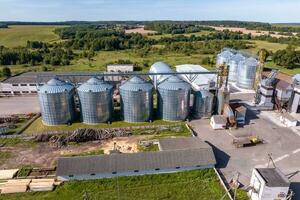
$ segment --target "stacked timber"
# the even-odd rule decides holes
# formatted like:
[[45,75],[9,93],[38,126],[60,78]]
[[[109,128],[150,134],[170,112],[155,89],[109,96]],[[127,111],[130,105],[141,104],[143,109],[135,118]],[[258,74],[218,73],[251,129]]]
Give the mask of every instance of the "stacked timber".
[[31,180],[32,179],[15,179],[11,180],[8,180],[1,188],[1,194],[16,193],[26,192],[29,184],[30,184]]
[[52,191],[54,188],[55,180],[53,179],[32,179],[32,181],[29,186],[30,190],[31,191],[35,192],[46,191]]
[[19,170],[20,169],[9,169],[5,170],[0,170],[0,180],[3,180],[12,179],[16,174]]

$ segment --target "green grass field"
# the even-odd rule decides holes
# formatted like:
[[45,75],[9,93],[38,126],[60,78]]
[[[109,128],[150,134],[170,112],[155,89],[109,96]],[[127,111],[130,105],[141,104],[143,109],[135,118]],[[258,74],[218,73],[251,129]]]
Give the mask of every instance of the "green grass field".
[[[126,200],[152,200],[156,199],[167,200],[188,200],[192,199],[211,200],[219,200],[225,193],[213,169],[207,170],[198,170],[176,173],[168,174],[150,175],[126,177],[85,181],[73,181],[67,182],[61,186],[59,186],[52,192],[35,192],[10,195],[1,195],[0,200],[20,200],[41,199],[45,200],[58,199],[64,200],[85,199],[96,199],[115,200],[119,199]],[[241,198],[237,198],[237,200],[243,200],[246,198],[242,197]],[[229,199],[226,195],[225,200]]]
[[0,29],[0,46],[2,45],[6,47],[26,46],[26,42],[29,40],[35,41],[50,42],[59,41],[59,37],[52,31],[57,28],[62,26],[29,26],[23,25],[25,26],[9,26],[9,28],[5,29]]

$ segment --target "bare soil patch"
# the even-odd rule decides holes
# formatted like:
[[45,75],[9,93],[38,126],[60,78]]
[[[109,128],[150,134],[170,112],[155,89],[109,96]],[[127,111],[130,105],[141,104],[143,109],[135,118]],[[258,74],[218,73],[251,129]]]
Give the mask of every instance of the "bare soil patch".
[[114,143],[116,143],[117,148],[120,152],[125,153],[133,153],[138,152],[138,141],[146,139],[152,136],[131,136],[129,137],[119,137],[111,139],[110,140],[89,142],[78,144],[70,145],[66,147],[60,148],[55,147],[49,143],[38,143],[35,145],[27,147],[25,146],[1,147],[0,150],[4,152],[10,152],[11,156],[4,162],[0,163],[0,168],[15,168],[20,167],[25,165],[29,165],[33,167],[51,167],[55,166],[58,157],[65,156],[75,155],[79,155],[95,151],[104,150],[104,153],[107,154],[114,148]]
[[[249,33],[253,36],[270,35],[272,37],[280,38],[281,37],[290,37],[286,35],[281,35],[280,32],[273,32],[276,34],[270,34],[270,31],[261,31],[253,30],[249,30],[245,28],[231,27],[219,27],[213,26],[211,27],[218,31],[222,31],[227,29],[228,30],[234,32],[242,32],[244,34],[249,34]],[[295,33],[294,34],[295,36]]]
[[131,29],[130,29],[125,30],[125,33],[130,34],[128,33],[133,33],[148,34],[153,34],[157,32],[155,31],[150,30],[146,30],[145,31],[144,26],[142,26],[137,28]]

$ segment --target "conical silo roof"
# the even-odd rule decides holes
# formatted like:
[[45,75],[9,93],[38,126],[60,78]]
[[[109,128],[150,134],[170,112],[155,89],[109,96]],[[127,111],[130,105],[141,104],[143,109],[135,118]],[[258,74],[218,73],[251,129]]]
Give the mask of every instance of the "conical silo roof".
[[81,92],[101,92],[105,91],[110,90],[114,87],[108,83],[104,81],[99,79],[99,78],[94,77],[92,78],[91,78],[86,82],[76,89]]
[[137,76],[134,76],[134,77],[125,82],[120,88],[121,90],[132,91],[149,91],[153,89],[153,85],[152,84]]
[[52,78],[54,79],[49,80],[46,84],[40,87],[39,86],[38,92],[41,93],[57,93],[68,92],[75,88],[74,87],[72,84],[61,80],[57,78]]
[[174,76],[174,75],[170,77],[159,85],[158,86],[159,89],[172,90],[181,90],[179,89],[187,90],[191,89],[191,88],[190,84],[189,84],[176,76]]

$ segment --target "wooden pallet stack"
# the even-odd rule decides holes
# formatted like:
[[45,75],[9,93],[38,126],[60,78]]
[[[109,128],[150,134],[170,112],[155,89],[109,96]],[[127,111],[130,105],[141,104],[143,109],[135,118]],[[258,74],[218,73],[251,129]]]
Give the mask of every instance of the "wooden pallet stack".
[[2,185],[1,190],[1,194],[15,193],[26,192],[31,181],[31,179],[11,179],[13,180],[9,180],[4,184]]
[[54,179],[32,179],[32,181],[29,185],[30,192],[31,191],[35,192],[46,191],[52,191],[54,189],[54,185],[55,181]]
[[0,170],[0,180],[4,180],[11,179],[16,175],[19,170],[20,169],[9,169],[5,170]]

